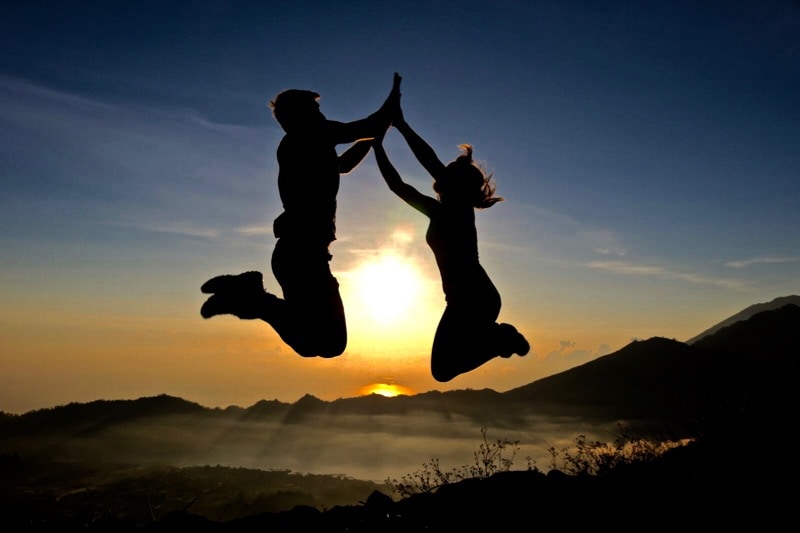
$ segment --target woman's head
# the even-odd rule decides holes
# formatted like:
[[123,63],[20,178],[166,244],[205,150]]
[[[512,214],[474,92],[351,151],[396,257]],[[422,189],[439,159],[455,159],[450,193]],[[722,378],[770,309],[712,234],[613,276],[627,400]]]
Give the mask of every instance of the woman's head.
[[465,144],[459,146],[464,152],[456,159],[447,165],[444,176],[434,182],[433,187],[441,199],[445,197],[462,199],[474,207],[480,209],[487,208],[504,199],[494,196],[496,188],[492,183],[492,174],[487,174],[472,158],[472,145]]

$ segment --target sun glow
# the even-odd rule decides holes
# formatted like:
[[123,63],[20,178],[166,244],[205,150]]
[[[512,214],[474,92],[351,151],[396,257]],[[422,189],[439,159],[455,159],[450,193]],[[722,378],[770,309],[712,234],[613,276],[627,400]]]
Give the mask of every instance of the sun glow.
[[391,383],[375,383],[362,387],[359,391],[359,395],[368,396],[366,395],[376,394],[387,397],[394,397],[402,395],[410,395],[414,392],[410,388]]
[[347,316],[348,336],[348,352],[369,361],[389,359],[408,365],[428,366],[431,344],[444,304],[439,276],[427,249],[419,250],[413,245],[413,233],[405,228],[393,231],[389,243],[379,248],[352,249],[355,260],[346,270],[337,271],[335,275],[340,282],[341,292]]
[[421,291],[422,284],[420,275],[415,265],[399,256],[391,253],[385,253],[380,256],[363,264],[354,274],[359,300],[369,318],[382,325],[391,324],[407,316],[413,303]]

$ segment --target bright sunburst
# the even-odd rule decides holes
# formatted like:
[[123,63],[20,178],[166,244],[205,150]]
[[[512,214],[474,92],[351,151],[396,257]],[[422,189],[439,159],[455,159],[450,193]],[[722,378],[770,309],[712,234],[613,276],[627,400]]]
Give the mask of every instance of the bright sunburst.
[[364,307],[367,315],[374,321],[384,325],[392,323],[406,316],[421,290],[420,276],[417,269],[411,262],[391,253],[386,253],[363,264],[355,273],[354,279],[359,300]]

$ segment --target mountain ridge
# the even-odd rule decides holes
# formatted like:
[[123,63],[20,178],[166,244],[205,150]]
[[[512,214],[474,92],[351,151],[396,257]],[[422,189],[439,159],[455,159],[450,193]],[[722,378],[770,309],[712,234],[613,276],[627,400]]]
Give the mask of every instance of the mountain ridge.
[[[784,370],[792,369],[791,346],[800,346],[800,306],[788,304],[780,308],[767,310],[720,328],[693,344],[660,337],[634,341],[619,350],[573,368],[504,392],[487,389],[474,390],[434,391],[390,398],[374,395],[325,401],[307,393],[295,403],[262,400],[248,407],[211,408],[167,394],[130,400],[98,400],[84,404],[74,403],[0,418],[0,428],[14,426],[20,431],[52,431],[69,426],[74,431],[90,433],[118,423],[151,417],[182,416],[229,418],[236,421],[278,420],[286,424],[302,424],[320,416],[355,415],[406,415],[413,412],[438,412],[469,417],[480,423],[500,418],[512,411],[610,420],[626,418],[703,417],[722,393],[730,395],[730,387],[745,388],[745,372],[762,380],[779,379],[763,368],[766,362]],[[763,350],[769,351],[769,358],[764,358]]]
[[[753,304],[683,343],[661,337],[633,341],[619,350],[567,370],[503,392],[487,389],[461,389],[446,391],[431,390],[411,395],[404,395],[388,398],[378,395],[340,398],[328,401],[320,399],[309,393],[295,402],[262,399],[250,406],[207,407],[192,401],[164,393],[154,396],[146,396],[135,399],[101,399],[83,403],[76,402],[33,410],[22,414],[14,414],[0,411],[0,422],[6,419],[46,417],[55,410],[70,418],[70,411],[82,410],[80,417],[91,418],[105,411],[116,411],[120,417],[131,416],[156,416],[168,413],[183,414],[215,411],[228,414],[237,413],[250,418],[283,416],[291,409],[295,417],[325,409],[331,413],[346,412],[381,413],[389,404],[383,399],[394,400],[394,404],[404,403],[405,410],[412,410],[436,404],[446,404],[456,408],[468,397],[472,399],[479,397],[490,406],[503,397],[523,398],[530,388],[558,388],[552,384],[562,382],[567,376],[581,375],[591,369],[632,356],[646,347],[660,353],[669,345],[677,352],[685,350],[680,345],[709,349],[720,343],[713,340],[717,333],[767,311],[773,311],[789,305],[800,306],[800,296],[790,295],[773,299],[769,302]],[[728,341],[728,351],[740,351],[745,344],[750,351],[762,348],[775,338],[773,334],[761,333],[739,335],[736,341]],[[562,396],[563,402],[569,404],[576,400]],[[769,336],[752,342],[747,339],[752,339]]]
[[788,304],[800,305],[800,295],[789,295],[776,298],[768,302],[759,303],[751,305],[698,334],[685,342],[688,344],[693,344],[699,340],[718,331],[723,328],[740,321],[745,320],[760,312],[776,309]]

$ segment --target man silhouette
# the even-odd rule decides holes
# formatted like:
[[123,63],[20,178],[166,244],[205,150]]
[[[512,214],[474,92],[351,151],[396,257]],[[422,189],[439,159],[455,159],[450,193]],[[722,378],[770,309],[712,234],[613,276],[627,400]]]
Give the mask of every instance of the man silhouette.
[[[346,320],[338,282],[331,272],[329,246],[336,238],[335,220],[340,174],[352,171],[368,153],[373,138],[384,133],[389,127],[394,109],[399,105],[401,77],[395,73],[392,90],[379,110],[363,119],[346,123],[328,120],[320,110],[317,92],[293,89],[281,92],[270,104],[274,116],[285,132],[277,151],[279,167],[278,188],[284,211],[274,222],[273,231],[277,240],[271,260],[272,271],[283,292],[283,299],[264,291],[262,274],[256,271],[214,277],[201,286],[202,292],[212,294],[200,309],[204,319],[223,314],[231,314],[241,319],[260,319],[270,324],[287,344],[303,357],[335,357],[344,352],[347,342]],[[337,155],[336,145],[355,143],[341,155]]]

